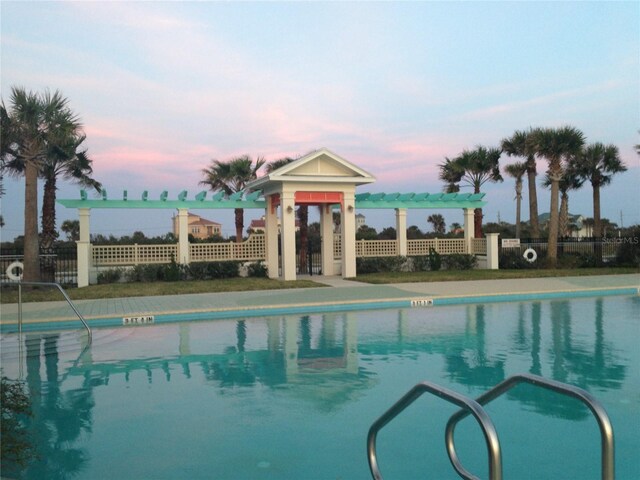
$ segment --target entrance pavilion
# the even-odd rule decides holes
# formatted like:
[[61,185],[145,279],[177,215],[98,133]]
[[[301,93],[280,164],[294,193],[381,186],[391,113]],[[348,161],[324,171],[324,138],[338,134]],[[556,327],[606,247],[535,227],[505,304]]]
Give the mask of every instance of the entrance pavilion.
[[[188,240],[188,210],[193,209],[262,209],[265,213],[265,241],[250,254],[227,259],[246,260],[265,259],[269,277],[296,280],[295,205],[314,205],[320,208],[321,250],[321,267],[323,275],[356,276],[356,209],[395,209],[397,238],[389,255],[416,255],[425,254],[408,251],[406,216],[407,209],[464,209],[464,239],[444,239],[439,242],[455,242],[455,247],[444,253],[479,253],[473,242],[473,210],[485,205],[484,194],[456,193],[447,194],[409,193],[356,193],[356,187],[376,182],[374,176],[323,147],[248,184],[246,190],[229,196],[217,191],[209,200],[205,191],[198,193],[193,200],[187,200],[188,192],[183,190],[176,200],[169,200],[167,191],[162,192],[159,200],[150,200],[145,190],[140,200],[129,199],[125,190],[122,199],[108,199],[106,191],[102,191],[102,199],[88,199],[86,192],[82,191],[80,200],[62,199],[57,201],[66,207],[78,209],[80,224],[80,238],[78,242],[78,287],[85,286],[94,281],[96,264],[94,260],[96,249],[90,244],[90,209],[95,208],[138,209],[178,209],[178,245],[157,246],[158,255],[149,262],[160,263],[172,258],[183,265],[197,259]],[[339,209],[341,220],[339,248],[340,264],[334,264],[333,209]],[[487,268],[497,268],[497,257],[489,258],[489,241],[485,247],[481,246],[482,254],[487,253]],[[101,261],[101,265],[131,265],[126,260],[107,262]],[[281,226],[280,245],[281,257],[278,252],[278,222]],[[220,258],[204,258],[200,255],[197,260],[215,260]],[[491,238],[491,244],[497,244],[497,238]],[[167,247],[163,254],[161,247]]]

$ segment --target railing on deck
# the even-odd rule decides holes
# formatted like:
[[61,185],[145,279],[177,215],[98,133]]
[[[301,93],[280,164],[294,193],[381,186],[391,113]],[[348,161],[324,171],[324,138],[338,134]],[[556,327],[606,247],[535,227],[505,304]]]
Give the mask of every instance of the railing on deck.
[[240,243],[232,242],[219,243],[197,244],[190,244],[190,261],[214,261],[241,260],[245,261],[266,259],[266,242],[264,234],[253,234],[245,241]]
[[177,259],[177,244],[141,245],[135,244],[133,245],[93,245],[91,249],[92,253],[93,263],[96,266],[107,266],[130,265],[161,263],[169,263],[173,260]]
[[[94,266],[114,266],[135,265],[149,263],[169,263],[178,258],[178,248],[177,244],[153,245],[96,245],[92,246],[92,257]],[[266,238],[264,234],[252,234],[245,242],[198,243],[190,244],[190,261],[251,261],[264,260],[266,256]],[[442,255],[466,253],[466,240],[462,238],[411,239],[407,241],[407,256],[424,256],[429,255],[431,248]],[[356,257],[390,257],[399,255],[398,240],[356,240]],[[472,254],[486,255],[486,239],[472,239]],[[334,260],[342,259],[341,235],[334,235],[333,248]]]

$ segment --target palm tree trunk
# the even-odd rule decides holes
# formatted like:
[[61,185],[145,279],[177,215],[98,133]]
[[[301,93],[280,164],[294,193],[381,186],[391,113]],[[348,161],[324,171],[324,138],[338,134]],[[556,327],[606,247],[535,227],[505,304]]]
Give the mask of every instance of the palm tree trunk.
[[47,254],[41,260],[41,276],[43,281],[50,282],[55,282],[55,277],[56,265],[53,247],[57,234],[55,227],[55,214],[56,180],[55,176],[45,181],[42,209],[41,228],[42,235],[40,248],[42,253]]
[[559,175],[550,174],[551,180],[551,189],[550,216],[547,249],[547,263],[549,268],[555,268],[557,264],[557,242],[559,223],[559,212],[558,208],[559,198],[558,200],[559,192]]
[[[482,238],[482,224],[483,214],[481,208],[475,208],[474,211],[474,238]],[[474,189],[474,193],[480,193],[480,188],[477,184]]]
[[531,230],[531,237],[538,238],[540,235],[538,216],[538,206],[537,202],[536,177],[535,162],[532,168],[527,169],[529,199],[529,214]]
[[521,234],[521,211],[522,189],[522,181],[520,177],[516,181],[516,238],[520,238]]
[[235,216],[236,238],[236,243],[241,243],[243,240],[244,217],[243,213],[243,209],[234,209]]
[[24,226],[25,237],[24,240],[24,260],[23,281],[40,281],[40,275],[39,241],[38,234],[38,188],[37,184],[38,180],[38,170],[36,157],[25,158],[25,197]]
[[568,216],[568,196],[567,192],[562,192],[561,197],[559,213],[559,236],[562,237],[568,236],[567,235],[569,221]]
[[599,186],[601,185],[597,184],[593,184],[593,206],[594,212],[593,219],[594,217],[593,235],[595,238],[595,249],[596,265],[600,266],[602,263],[602,246],[601,242],[602,232],[601,218],[600,197],[600,191]]
[[482,210],[481,208],[477,208],[475,209],[474,210],[474,237],[477,238],[482,238],[483,235],[482,230],[482,223],[483,215]]

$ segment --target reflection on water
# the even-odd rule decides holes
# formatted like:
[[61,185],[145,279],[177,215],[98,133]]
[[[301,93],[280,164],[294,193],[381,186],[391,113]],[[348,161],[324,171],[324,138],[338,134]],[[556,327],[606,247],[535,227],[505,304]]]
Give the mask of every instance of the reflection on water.
[[[120,405],[114,414],[114,402],[131,394],[127,389],[133,388],[149,405],[136,411],[151,415],[160,406],[175,414],[175,400],[163,405],[160,393],[188,404],[189,398],[178,395],[204,396],[209,403],[224,403],[228,415],[245,415],[243,399],[250,399],[255,409],[275,416],[272,409],[306,412],[304,417],[317,416],[325,423],[356,408],[374,410],[360,414],[366,425],[358,425],[353,442],[363,439],[369,423],[413,384],[427,378],[474,397],[513,374],[525,371],[582,387],[606,402],[616,390],[627,390],[622,397],[637,398],[638,372],[628,381],[629,369],[638,361],[628,340],[638,333],[638,302],[636,298],[599,299],[483,305],[431,309],[328,314],[228,321],[184,323],[133,328],[127,338],[111,342],[106,330],[96,332],[94,344],[82,353],[58,333],[27,334],[23,338],[26,354],[21,364],[3,355],[3,375],[17,377],[24,368],[34,417],[26,421],[40,457],[21,472],[3,464],[3,475],[32,479],[96,478],[99,459],[107,454],[93,437],[103,440],[103,428],[126,414]],[[508,400],[548,417],[579,421],[590,418],[587,410],[570,399],[525,385],[509,391]],[[637,403],[627,410],[629,424],[639,419]],[[112,442],[127,442],[127,431],[119,431]],[[346,423],[350,414],[333,430],[356,429]],[[212,459],[205,471],[215,471],[218,460]],[[353,446],[360,460],[364,444]],[[123,420],[135,426],[136,416]],[[227,430],[228,439],[240,434]],[[619,309],[626,318],[614,316]],[[618,450],[633,447],[617,444]],[[153,394],[159,381],[163,386]]]

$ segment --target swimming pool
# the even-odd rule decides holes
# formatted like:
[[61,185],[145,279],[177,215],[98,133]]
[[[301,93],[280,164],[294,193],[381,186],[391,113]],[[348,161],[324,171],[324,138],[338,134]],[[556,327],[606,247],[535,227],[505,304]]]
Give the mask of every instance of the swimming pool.
[[[602,401],[613,423],[616,445],[616,479],[640,478],[640,352],[640,297],[634,296],[351,312],[224,321],[203,321],[94,330],[94,344],[80,355],[84,331],[25,333],[24,362],[18,362],[9,336],[3,335],[3,375],[13,378],[23,377],[32,397],[34,416],[29,426],[42,458],[24,469],[19,478],[152,479],[368,479],[365,436],[372,422],[416,383],[426,379],[474,398],[510,375],[525,371],[582,387]],[[594,420],[580,403],[524,384],[486,407],[498,430],[503,452],[504,478],[600,478],[599,434]],[[456,478],[444,449],[444,426],[455,408],[433,397],[423,397],[381,432],[378,438],[379,466],[386,479]],[[486,450],[479,430],[471,420],[462,422],[456,431],[458,453],[467,469],[486,479]]]

